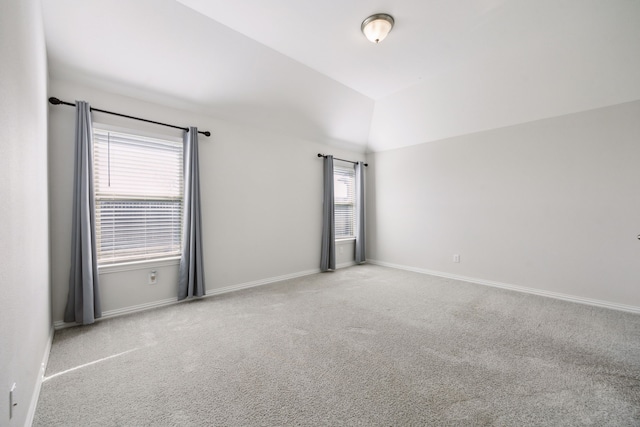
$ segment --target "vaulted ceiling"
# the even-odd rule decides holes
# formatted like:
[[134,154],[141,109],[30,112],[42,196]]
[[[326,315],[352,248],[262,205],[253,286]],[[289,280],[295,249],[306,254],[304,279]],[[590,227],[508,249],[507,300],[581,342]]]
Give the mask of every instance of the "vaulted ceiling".
[[[326,0],[319,2],[295,0],[104,0],[98,1],[42,0],[50,77],[86,84],[116,93],[173,105],[227,119],[289,132],[303,137],[362,151],[381,151],[640,99],[640,0]],[[387,39],[375,46],[360,33],[360,22],[377,11],[392,14],[397,23]]]

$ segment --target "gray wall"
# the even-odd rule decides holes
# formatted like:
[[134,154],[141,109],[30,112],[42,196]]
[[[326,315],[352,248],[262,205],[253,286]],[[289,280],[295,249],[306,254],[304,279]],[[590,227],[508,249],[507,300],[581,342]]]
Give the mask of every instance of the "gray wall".
[[[640,308],[638,286],[640,275],[640,242],[636,237],[640,232],[640,101],[608,107],[369,155],[369,216],[368,257],[389,264],[596,300]],[[452,263],[453,254],[460,254],[460,263]]]
[[[58,79],[51,78],[49,95],[70,101],[82,98],[98,108],[180,125],[193,125],[212,132],[212,138],[200,136],[200,160],[206,284],[208,293],[295,275],[319,271],[322,199],[322,161],[315,155],[320,152],[355,160],[364,160],[365,155],[275,132],[218,120],[209,116],[141,101]],[[58,106],[50,108],[51,223],[53,316],[56,323],[62,320],[66,297],[69,266],[74,108]],[[160,263],[152,263],[132,268],[102,269],[100,276],[104,311],[109,315],[176,300],[177,291],[177,263]],[[178,131],[94,112],[94,122],[117,126],[154,134],[181,135]],[[345,244],[337,260],[338,264],[353,262],[353,244]],[[152,269],[158,270],[158,284],[147,285],[147,274]]]
[[[47,177],[47,68],[39,0],[3,0],[0,5],[0,113],[0,272],[0,426],[23,426],[33,414],[36,394],[41,376],[41,365],[46,355],[51,332],[50,292],[49,287],[49,239]],[[16,396],[18,404],[13,418],[9,420],[9,390],[13,383],[17,383]]]

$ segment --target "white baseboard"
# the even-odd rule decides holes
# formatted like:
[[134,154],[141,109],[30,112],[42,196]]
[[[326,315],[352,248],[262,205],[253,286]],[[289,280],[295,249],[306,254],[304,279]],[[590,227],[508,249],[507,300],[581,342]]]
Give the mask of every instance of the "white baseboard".
[[33,423],[41,389],[51,349],[54,335],[54,328],[52,324],[50,329],[48,338],[38,375],[29,406],[25,423],[25,427],[30,427]]
[[[166,299],[137,305],[123,308],[105,311],[102,313],[102,317],[95,321],[100,321],[109,318],[131,313],[144,311],[150,309],[178,303],[177,298],[178,297]],[[79,324],[75,323],[69,323],[59,320],[54,322],[54,326],[55,330],[76,326]]]
[[515,291],[567,301],[588,305],[628,312],[640,314],[640,307],[587,298],[544,290],[526,287],[498,282],[458,275],[442,272],[389,263],[383,261],[367,259],[367,262],[371,264],[409,271],[462,281],[477,284]]
[[341,263],[336,265],[336,269],[340,269],[356,265],[356,263],[355,261],[351,261],[349,262]]
[[154,308],[165,306],[177,303],[177,297],[141,304],[134,306],[111,310],[103,312],[102,319],[107,318],[114,317],[126,314],[142,311],[148,310]]
[[206,296],[218,295],[259,286],[305,276],[320,273],[320,269],[314,269],[295,273],[258,280],[235,285],[233,285],[221,288],[212,289],[206,292]]
[[[208,297],[264,285],[272,283],[309,275],[319,273],[321,269],[314,269],[263,279],[215,289],[207,290],[205,297]],[[98,321],[126,314],[144,311],[150,309],[184,302],[189,300],[178,301],[176,297],[127,307],[118,309],[110,310],[103,312],[102,317],[95,320]],[[59,320],[53,323],[55,330],[63,329],[69,327],[76,326],[76,323],[66,323],[63,321]],[[348,262],[338,267],[348,266]]]

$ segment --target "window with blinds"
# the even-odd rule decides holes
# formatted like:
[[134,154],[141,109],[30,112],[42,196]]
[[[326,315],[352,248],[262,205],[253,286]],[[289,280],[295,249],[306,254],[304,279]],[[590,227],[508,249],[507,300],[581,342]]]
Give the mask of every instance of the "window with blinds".
[[115,132],[94,128],[94,175],[97,260],[99,265],[103,265],[176,256],[181,254],[181,230],[183,187],[183,148],[181,142]]
[[334,166],[334,195],[335,227],[335,235],[336,239],[354,237],[355,223],[355,170],[352,168]]

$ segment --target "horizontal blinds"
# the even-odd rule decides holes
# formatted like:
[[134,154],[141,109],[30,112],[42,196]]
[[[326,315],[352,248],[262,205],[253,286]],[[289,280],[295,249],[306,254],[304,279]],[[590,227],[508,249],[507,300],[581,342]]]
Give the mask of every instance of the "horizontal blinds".
[[335,237],[340,238],[353,237],[355,224],[354,208],[355,198],[355,172],[353,168],[337,167],[334,167],[334,194],[335,226]]
[[99,265],[180,255],[183,182],[182,143],[109,131],[95,128],[94,133],[94,182],[96,201],[96,233],[98,260]]

